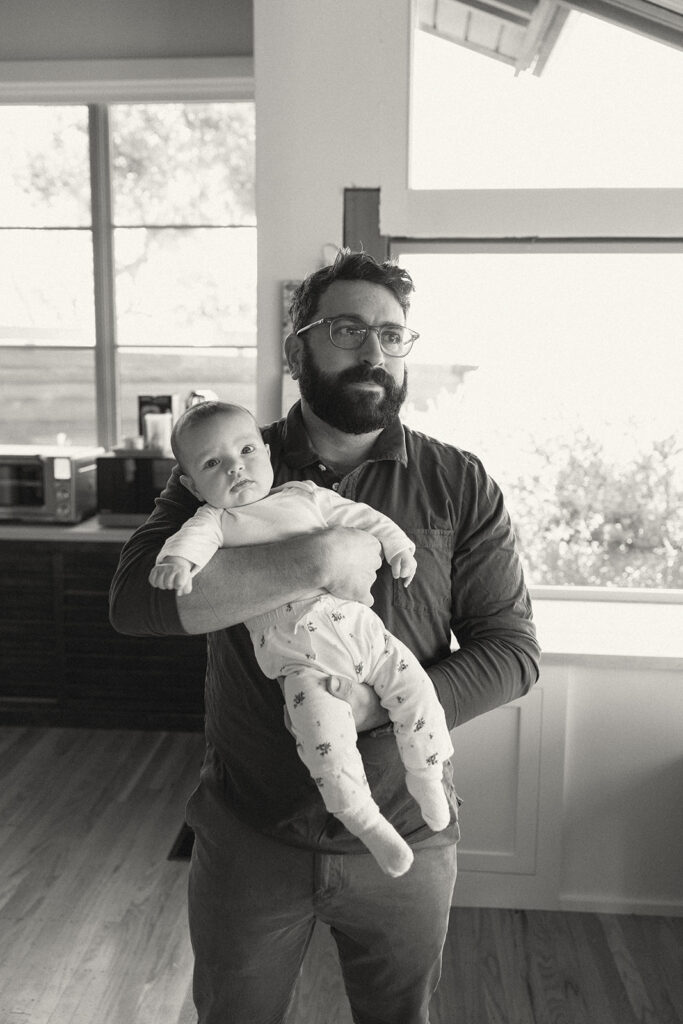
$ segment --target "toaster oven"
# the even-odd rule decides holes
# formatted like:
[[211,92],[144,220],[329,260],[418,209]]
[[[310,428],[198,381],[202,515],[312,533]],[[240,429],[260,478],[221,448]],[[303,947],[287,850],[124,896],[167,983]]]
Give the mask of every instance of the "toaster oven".
[[13,520],[21,522],[75,523],[95,513],[97,506],[96,460],[104,449],[68,446],[55,446],[39,447],[27,445],[0,446],[0,520]]

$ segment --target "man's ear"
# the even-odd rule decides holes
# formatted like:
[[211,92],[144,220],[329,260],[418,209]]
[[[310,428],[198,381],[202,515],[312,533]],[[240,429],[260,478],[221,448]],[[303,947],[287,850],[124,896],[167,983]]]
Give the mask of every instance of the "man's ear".
[[201,501],[203,500],[200,494],[199,494],[191,477],[185,474],[180,474],[180,480],[181,484],[187,488],[197,499]]
[[286,338],[284,342],[284,352],[287,362],[290,374],[293,380],[297,380],[300,376],[301,360],[301,355],[303,344],[302,339],[292,332]]

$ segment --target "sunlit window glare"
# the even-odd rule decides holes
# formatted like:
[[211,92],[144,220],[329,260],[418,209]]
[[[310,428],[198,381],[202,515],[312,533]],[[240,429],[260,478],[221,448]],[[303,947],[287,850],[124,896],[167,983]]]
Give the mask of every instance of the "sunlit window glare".
[[572,11],[540,76],[525,72],[515,76],[513,68],[493,58],[422,31],[415,32],[410,155],[410,184],[415,189],[553,188],[680,188],[683,182],[683,52],[585,14]]
[[422,335],[409,359],[409,396],[403,417],[409,425],[478,455],[503,488],[519,537],[532,583],[683,588],[683,408],[680,397],[683,366],[679,324],[683,253],[642,253],[398,252],[399,262],[411,272],[416,286],[409,322]]

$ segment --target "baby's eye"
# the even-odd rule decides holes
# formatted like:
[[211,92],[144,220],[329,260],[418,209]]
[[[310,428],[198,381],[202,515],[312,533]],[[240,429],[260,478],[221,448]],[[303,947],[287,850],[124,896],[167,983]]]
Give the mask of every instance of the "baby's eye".
[[249,444],[244,446],[241,452],[242,455],[246,455],[251,454],[256,450],[256,445]]
[[216,458],[211,458],[207,460],[204,465],[204,468],[209,468],[209,469],[214,467],[218,464],[219,460]]

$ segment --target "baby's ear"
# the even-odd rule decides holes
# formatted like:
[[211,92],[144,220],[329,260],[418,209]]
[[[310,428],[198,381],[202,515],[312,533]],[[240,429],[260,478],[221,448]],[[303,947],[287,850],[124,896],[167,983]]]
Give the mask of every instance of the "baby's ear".
[[193,481],[192,478],[185,474],[181,474],[180,479],[181,484],[187,488],[198,500],[202,500],[200,494],[198,493]]

